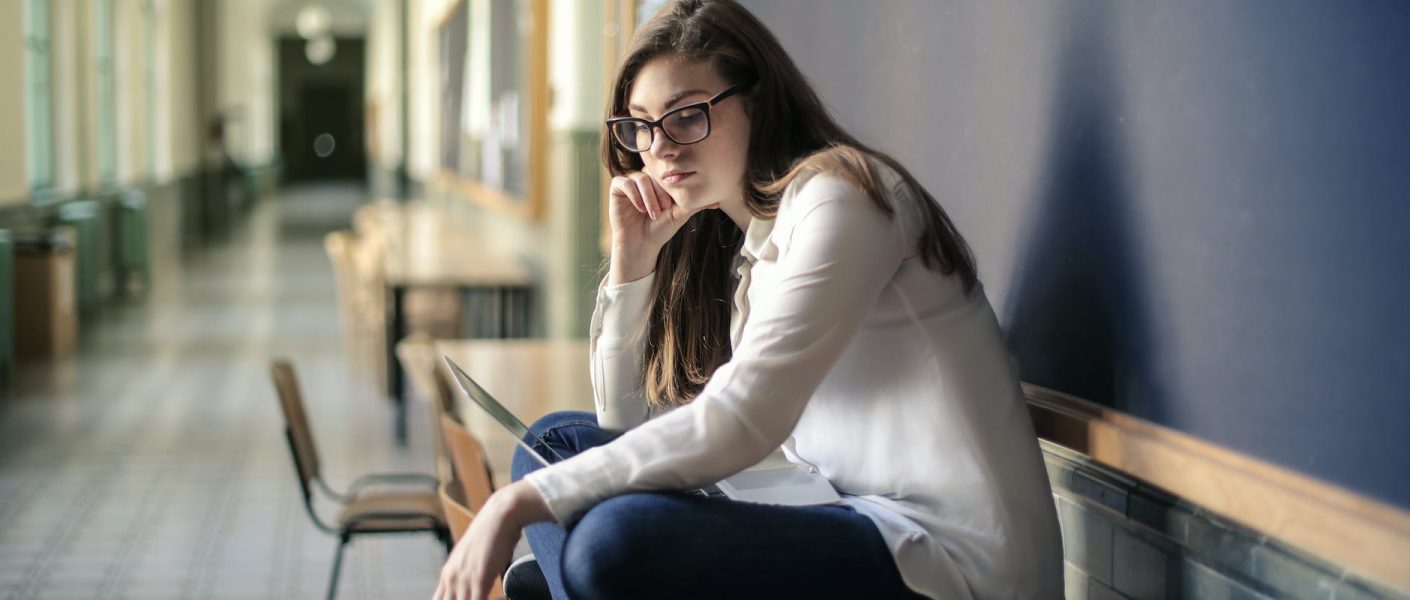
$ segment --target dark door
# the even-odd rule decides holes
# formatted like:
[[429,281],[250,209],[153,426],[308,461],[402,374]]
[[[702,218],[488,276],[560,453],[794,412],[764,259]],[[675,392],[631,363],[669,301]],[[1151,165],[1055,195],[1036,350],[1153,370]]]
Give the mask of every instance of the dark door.
[[302,162],[306,167],[302,176],[308,179],[361,179],[365,163],[362,145],[360,114],[354,112],[354,93],[345,86],[335,85],[309,85],[301,92],[300,105],[302,126],[296,150],[303,158]]
[[298,38],[283,38],[280,42],[280,141],[287,181],[345,180],[366,181],[367,157],[364,138],[364,79],[363,40],[355,38],[337,38],[334,57],[322,64],[311,64],[305,53],[306,42]]

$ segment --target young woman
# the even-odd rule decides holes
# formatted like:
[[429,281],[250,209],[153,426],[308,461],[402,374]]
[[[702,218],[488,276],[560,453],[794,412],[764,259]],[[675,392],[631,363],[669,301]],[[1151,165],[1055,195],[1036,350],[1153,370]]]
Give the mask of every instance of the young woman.
[[[1062,594],[1061,544],[1051,491],[1014,370],[966,243],[935,200],[896,161],[863,145],[840,128],[769,30],[732,0],[682,0],[667,6],[642,27],[615,80],[603,150],[611,181],[612,254],[591,326],[591,359],[597,413],[553,413],[533,426],[566,460],[536,471],[527,456],[516,457],[515,483],[493,494],[443,568],[438,598],[483,598],[504,569],[523,527],[555,598],[1056,598]],[[791,461],[815,466],[843,496],[842,504],[784,508],[687,495],[679,491],[708,485],[758,462],[781,445]]]

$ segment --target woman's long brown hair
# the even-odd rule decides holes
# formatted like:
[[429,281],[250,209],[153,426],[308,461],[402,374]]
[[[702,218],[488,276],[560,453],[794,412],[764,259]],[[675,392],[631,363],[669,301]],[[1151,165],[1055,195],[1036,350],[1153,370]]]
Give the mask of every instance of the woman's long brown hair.
[[[727,81],[746,86],[745,104],[751,125],[744,189],[746,206],[755,218],[774,218],[782,192],[799,175],[814,171],[835,172],[854,181],[888,216],[895,214],[871,158],[895,170],[922,206],[926,225],[918,243],[923,263],[930,269],[960,277],[967,292],[978,278],[971,250],[938,203],[899,162],[860,143],[835,122],[811,86],[770,31],[747,10],[732,0],[678,0],[662,8],[640,28],[614,80],[607,116],[624,115],[630,89],[642,66],[662,55],[711,63]],[[657,258],[647,329],[642,375],[646,398],[654,413],[684,404],[697,396],[716,369],[730,359],[730,268],[743,232],[720,210],[697,212],[661,250]],[[615,176],[644,168],[640,155],[621,150],[604,131],[601,151],[606,168]]]

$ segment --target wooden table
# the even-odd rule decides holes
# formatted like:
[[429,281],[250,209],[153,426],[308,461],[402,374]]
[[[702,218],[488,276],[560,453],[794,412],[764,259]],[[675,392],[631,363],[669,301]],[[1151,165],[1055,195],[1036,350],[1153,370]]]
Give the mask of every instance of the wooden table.
[[496,338],[527,337],[530,333],[530,311],[534,282],[532,274],[520,260],[489,244],[474,230],[460,223],[446,207],[424,202],[397,203],[377,202],[358,209],[354,216],[354,226],[360,236],[379,240],[382,246],[382,280],[386,295],[387,391],[397,405],[396,436],[403,443],[406,437],[406,419],[404,373],[395,354],[395,344],[406,333],[404,296],[411,289],[447,289],[456,291],[461,298],[466,315],[477,322],[471,327],[471,336]]
[[[496,399],[529,425],[546,414],[562,410],[595,411],[588,366],[588,348],[586,339],[564,340],[439,340],[435,342],[437,354],[447,356]],[[510,467],[517,441],[486,413],[465,396],[452,378],[450,385],[457,402],[459,416],[469,429],[484,445],[497,488],[508,484],[511,479]],[[450,377],[444,369],[437,369],[443,376]]]

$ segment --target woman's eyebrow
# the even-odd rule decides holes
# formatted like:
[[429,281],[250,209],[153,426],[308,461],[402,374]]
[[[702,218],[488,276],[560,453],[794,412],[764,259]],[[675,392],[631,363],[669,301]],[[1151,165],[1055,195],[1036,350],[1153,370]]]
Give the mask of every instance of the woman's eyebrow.
[[[670,98],[665,105],[665,110],[670,110],[676,104],[686,97],[697,94],[705,94],[705,90],[694,89],[679,92]],[[643,107],[633,104],[629,104],[627,109],[634,111],[646,113],[648,111]]]

